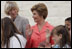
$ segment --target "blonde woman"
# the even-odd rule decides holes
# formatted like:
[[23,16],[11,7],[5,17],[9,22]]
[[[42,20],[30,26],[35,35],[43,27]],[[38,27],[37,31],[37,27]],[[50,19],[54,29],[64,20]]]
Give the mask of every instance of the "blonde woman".
[[10,16],[13,21],[14,22],[16,26],[19,31],[20,32],[21,32],[24,37],[26,37],[25,32],[25,31],[27,24],[29,24],[28,20],[26,18],[22,17],[18,14],[19,10],[19,8],[17,4],[16,3],[16,2],[11,1],[7,1],[5,5],[5,11],[6,15]]

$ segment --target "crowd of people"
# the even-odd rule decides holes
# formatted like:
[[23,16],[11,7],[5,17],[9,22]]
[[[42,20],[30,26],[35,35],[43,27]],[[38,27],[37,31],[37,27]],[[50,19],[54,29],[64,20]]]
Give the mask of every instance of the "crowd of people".
[[36,24],[34,26],[30,26],[28,19],[20,16],[18,13],[19,12],[19,8],[17,4],[16,3],[16,2],[7,1],[4,8],[6,8],[4,10],[6,14],[6,15],[10,16],[10,18],[8,17],[2,18],[1,21],[1,48],[71,48],[71,17],[69,17],[66,19],[65,20],[65,25],[61,25],[61,24],[55,27],[54,26],[50,24],[46,21],[44,20],[47,18],[48,14],[48,9],[44,3],[39,3],[35,5],[31,8],[31,13],[32,11],[33,16],[32,16]]

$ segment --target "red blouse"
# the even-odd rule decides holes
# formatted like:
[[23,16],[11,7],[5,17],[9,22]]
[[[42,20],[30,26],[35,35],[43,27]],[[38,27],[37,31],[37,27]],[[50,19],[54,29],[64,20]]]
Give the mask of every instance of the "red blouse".
[[[46,31],[47,27],[51,32],[54,27],[47,22],[46,23],[43,27],[40,32],[39,32],[37,24],[36,25],[32,27],[33,31],[30,41],[29,39],[27,42],[26,48],[38,48],[39,44],[44,41],[46,40]],[[50,43],[53,44],[54,44],[53,40],[52,39],[52,35],[50,38]]]

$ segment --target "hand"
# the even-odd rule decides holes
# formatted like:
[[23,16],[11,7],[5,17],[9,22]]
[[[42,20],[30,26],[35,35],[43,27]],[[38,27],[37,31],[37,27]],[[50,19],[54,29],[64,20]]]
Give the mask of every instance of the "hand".
[[46,38],[49,38],[51,34],[49,29],[46,29]]
[[45,49],[46,48],[51,48],[52,47],[50,41],[49,43],[49,39],[46,39]]
[[31,37],[33,30],[32,30],[30,25],[27,25],[26,30],[26,35],[27,37]]
[[44,41],[39,44],[39,48],[45,48],[46,41]]
[[[46,43],[50,44],[50,38],[51,34],[49,29],[46,29]],[[46,45],[46,47],[47,47],[47,46]]]
[[51,48],[52,47],[50,43],[46,43],[45,48]]
[[39,46],[39,48],[51,48],[51,44],[47,41],[46,40],[42,42],[41,42]]

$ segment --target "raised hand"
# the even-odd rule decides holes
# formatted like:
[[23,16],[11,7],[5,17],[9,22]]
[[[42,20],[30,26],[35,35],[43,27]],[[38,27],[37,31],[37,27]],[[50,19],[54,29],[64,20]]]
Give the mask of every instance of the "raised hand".
[[32,30],[30,25],[27,25],[26,30],[26,37],[29,37],[30,38],[32,34],[33,30]]
[[51,48],[50,39],[51,33],[49,29],[46,29],[46,41],[45,48]]

